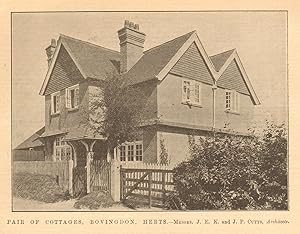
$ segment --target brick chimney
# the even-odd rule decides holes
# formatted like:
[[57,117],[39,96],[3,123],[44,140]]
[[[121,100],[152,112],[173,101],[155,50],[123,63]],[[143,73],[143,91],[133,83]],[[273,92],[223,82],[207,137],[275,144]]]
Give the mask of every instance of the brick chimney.
[[45,49],[46,51],[47,58],[48,64],[49,67],[56,47],[56,41],[55,39],[51,39],[51,44]]
[[118,35],[120,42],[120,51],[121,55],[120,68],[120,73],[124,73],[130,70],[138,60],[142,57],[144,49],[145,36],[147,36],[145,34],[139,31],[139,25],[134,23],[127,20],[125,20],[124,27],[118,31]]

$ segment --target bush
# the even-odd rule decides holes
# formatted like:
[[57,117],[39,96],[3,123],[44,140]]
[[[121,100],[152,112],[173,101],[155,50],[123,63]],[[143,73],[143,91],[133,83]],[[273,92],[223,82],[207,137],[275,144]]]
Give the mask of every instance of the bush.
[[231,209],[235,210],[240,209],[287,209],[287,143],[285,125],[280,125],[268,124],[261,136],[253,137],[239,137],[231,135],[217,134],[213,137],[201,138],[197,144],[192,136],[189,139],[191,155],[191,159],[180,164],[175,168],[174,179],[175,185],[178,195],[177,199],[189,209]]
[[69,198],[67,193],[62,190],[56,182],[55,178],[51,176],[47,175],[43,175],[26,173],[17,173],[13,175],[13,196],[27,199],[40,201],[48,203],[52,203],[65,200]]

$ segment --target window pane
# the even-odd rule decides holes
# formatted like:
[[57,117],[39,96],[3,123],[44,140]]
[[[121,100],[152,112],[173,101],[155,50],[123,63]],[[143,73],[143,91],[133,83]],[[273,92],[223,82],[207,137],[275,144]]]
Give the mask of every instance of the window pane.
[[126,147],[125,146],[121,146],[120,149],[120,161],[126,161]]
[[72,156],[71,158],[71,148],[72,147],[68,146],[66,148],[66,160],[71,160]]
[[195,86],[195,102],[199,103],[200,101],[200,85],[196,83]]
[[53,113],[56,113],[57,111],[56,104],[57,106],[57,100],[56,102],[57,97],[55,96],[53,96]]
[[61,149],[60,148],[56,148],[55,151],[55,157],[56,161],[60,161],[61,159]]
[[75,102],[74,100],[75,104],[75,107],[78,107],[79,103],[79,90],[77,87],[75,90]]
[[191,97],[190,92],[190,82],[188,81],[183,81],[183,85],[182,89],[183,87],[182,94],[182,100],[187,101],[185,100],[190,100],[190,95]]
[[134,161],[134,145],[128,145],[128,161]]
[[58,112],[59,110],[59,106],[60,102],[59,104],[60,98],[58,94],[56,97],[55,95],[56,99],[56,108],[55,106],[56,110],[55,112]]
[[63,147],[61,149],[61,160],[66,160],[65,156],[66,154],[65,153],[66,149],[67,148]]
[[142,161],[142,156],[143,152],[142,148],[142,144],[137,144],[136,147],[136,161]]
[[74,108],[75,106],[75,90],[73,89],[71,90],[70,91],[70,96],[71,108]]
[[230,109],[231,105],[231,92],[227,91],[226,90],[225,97],[225,107],[226,109]]

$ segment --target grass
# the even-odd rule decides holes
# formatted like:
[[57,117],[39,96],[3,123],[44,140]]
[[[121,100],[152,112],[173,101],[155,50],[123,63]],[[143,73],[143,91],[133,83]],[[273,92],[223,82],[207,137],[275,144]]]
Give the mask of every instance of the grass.
[[60,201],[67,200],[68,198],[67,193],[62,190],[56,182],[55,178],[51,176],[47,175],[43,175],[24,173],[17,173],[13,175],[13,196],[27,199],[40,201],[48,203],[52,203]]
[[98,192],[93,192],[81,198],[77,201],[75,202],[74,207],[75,208],[79,209],[83,209],[87,208],[91,210],[95,210],[101,208],[105,208],[110,207],[115,203],[109,193],[100,191],[96,191]]

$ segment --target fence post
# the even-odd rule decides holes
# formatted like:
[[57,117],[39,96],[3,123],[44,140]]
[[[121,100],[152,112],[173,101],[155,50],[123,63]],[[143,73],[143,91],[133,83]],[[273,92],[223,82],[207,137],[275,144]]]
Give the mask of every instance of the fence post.
[[166,177],[165,179],[166,175],[166,172],[162,172],[162,187],[163,195],[162,193],[163,197],[163,204],[165,204],[166,194],[166,188],[165,190],[166,184]]
[[73,195],[73,161],[71,158],[68,162],[68,166],[69,174],[68,172],[69,176],[69,193],[72,197]]
[[122,165],[120,165],[120,200],[123,200],[123,195],[124,197],[123,191],[123,187],[124,183],[123,182],[123,178],[124,174],[122,170]]
[[152,204],[152,200],[151,196],[152,190],[152,171],[151,171],[148,176],[149,178],[149,185],[148,183],[149,187],[149,208],[151,208]]
[[111,160],[110,165],[111,165],[109,169],[111,170],[110,177],[110,188],[111,186],[110,192],[112,197],[115,202],[120,201],[121,196],[122,192],[121,188],[122,186],[121,177],[120,170],[121,172],[121,167],[120,163],[116,160]]
[[86,174],[87,172],[86,178],[87,182],[86,180],[87,184],[86,182],[87,190],[87,194],[91,193],[90,192],[90,179],[91,181],[90,176],[90,171],[91,167],[90,169],[91,163],[91,152],[88,152],[87,156],[86,165]]

